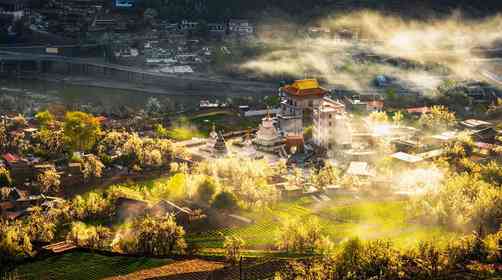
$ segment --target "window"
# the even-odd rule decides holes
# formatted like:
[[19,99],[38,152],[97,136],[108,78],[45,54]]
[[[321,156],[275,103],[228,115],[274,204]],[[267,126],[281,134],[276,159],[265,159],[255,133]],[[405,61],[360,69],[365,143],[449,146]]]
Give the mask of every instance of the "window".
[[332,125],[332,122],[329,122],[329,127],[333,126]]

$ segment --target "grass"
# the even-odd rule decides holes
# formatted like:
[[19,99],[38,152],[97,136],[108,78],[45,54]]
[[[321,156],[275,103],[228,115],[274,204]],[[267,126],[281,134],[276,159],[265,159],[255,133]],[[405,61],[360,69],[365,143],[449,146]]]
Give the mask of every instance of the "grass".
[[123,196],[134,199],[138,199],[150,202],[152,204],[162,200],[178,201],[185,198],[186,189],[184,189],[186,177],[185,175],[179,173],[172,176],[165,177],[127,184],[113,185],[109,187],[120,191]]
[[204,135],[208,135],[212,128],[212,124],[215,124],[216,130],[226,132],[242,130],[257,127],[259,123],[259,120],[252,118],[242,118],[237,114],[232,112],[226,111],[220,111],[196,116],[191,118],[190,121],[199,128],[199,131]]
[[126,274],[143,269],[158,267],[173,262],[168,259],[139,258],[115,256],[113,257],[96,254],[79,252],[73,252],[59,256],[55,256],[39,261],[19,266],[16,270],[21,279],[63,279],[86,280],[101,279],[107,277]]
[[280,203],[275,207],[261,211],[240,213],[241,215],[254,220],[255,224],[234,228],[226,228],[188,236],[187,241],[196,243],[203,248],[222,248],[222,236],[237,235],[245,240],[248,248],[253,249],[272,249],[275,242],[275,237],[280,229],[280,221],[289,218],[298,218],[302,220],[312,216],[319,217],[323,234],[327,235],[337,243],[355,237],[365,240],[378,239],[391,239],[398,247],[405,248],[416,245],[420,241],[426,241],[445,242],[457,235],[437,226],[427,226],[408,222],[406,218],[406,201],[354,201],[347,203],[343,198],[329,202],[325,205],[314,204],[305,199],[297,201]]
[[174,140],[178,141],[182,141],[189,140],[195,137],[202,137],[203,135],[198,130],[188,127],[174,127],[176,128],[171,128],[167,130],[167,137]]
[[[283,201],[270,208],[250,210],[243,210],[238,214],[254,221],[251,225],[235,227],[224,227],[214,230],[202,232],[187,232],[187,242],[196,245],[206,251],[222,249],[224,236],[237,235],[246,240],[247,248],[255,250],[274,249],[275,237],[280,229],[280,222],[285,219],[292,218],[306,219],[312,216],[318,217],[324,234],[328,235],[334,242],[341,242],[347,239],[355,237],[366,240],[373,239],[391,239],[398,247],[409,247],[415,245],[420,241],[433,240],[437,242],[444,242],[458,235],[438,226],[428,226],[409,222],[407,215],[407,201],[380,201],[357,199],[350,197],[338,197],[328,202],[316,203],[311,198],[304,198],[293,201]],[[127,196],[136,197],[148,201],[152,204],[161,199],[177,201],[183,198],[185,191],[183,187],[185,178],[180,173],[174,176],[166,177],[135,183],[131,185],[122,185],[121,189]]]
[[217,131],[227,132],[247,129],[257,127],[259,123],[259,119],[247,118],[243,118],[233,112],[225,110],[220,111],[217,111],[196,115],[189,118],[183,117],[178,120],[179,123],[168,129],[166,132],[168,138],[178,141],[182,141],[189,140],[195,137],[208,137],[214,123]]

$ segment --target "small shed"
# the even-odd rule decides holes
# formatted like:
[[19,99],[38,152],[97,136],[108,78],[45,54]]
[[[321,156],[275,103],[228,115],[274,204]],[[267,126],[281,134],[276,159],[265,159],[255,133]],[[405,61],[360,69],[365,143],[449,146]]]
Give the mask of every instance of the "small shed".
[[408,164],[415,164],[424,160],[422,157],[415,155],[410,154],[403,152],[398,152],[396,153],[391,155],[392,158]]
[[281,184],[276,184],[276,188],[280,191],[281,195],[282,198],[287,199],[297,198],[302,196],[303,194],[303,188],[293,184],[285,183],[279,183]]
[[184,225],[188,224],[195,219],[194,212],[190,209],[186,207],[181,207],[170,201],[165,200],[161,200],[151,208],[149,209],[149,213],[153,216],[160,217],[165,216],[169,214],[173,215],[175,218],[177,223]]
[[352,176],[369,177],[375,176],[375,173],[370,168],[367,162],[356,162],[354,161],[350,163],[349,167],[346,172],[347,174]]
[[115,201],[116,209],[116,218],[119,220],[125,220],[131,218],[138,217],[146,214],[148,208],[148,204],[145,201],[134,199],[124,197],[120,197]]

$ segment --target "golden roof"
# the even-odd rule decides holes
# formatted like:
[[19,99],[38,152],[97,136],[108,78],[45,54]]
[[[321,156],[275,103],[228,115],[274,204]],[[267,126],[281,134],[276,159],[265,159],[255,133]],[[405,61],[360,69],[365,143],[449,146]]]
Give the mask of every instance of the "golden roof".
[[296,80],[291,86],[300,90],[313,89],[320,88],[320,86],[317,80],[315,79],[305,79],[301,80]]

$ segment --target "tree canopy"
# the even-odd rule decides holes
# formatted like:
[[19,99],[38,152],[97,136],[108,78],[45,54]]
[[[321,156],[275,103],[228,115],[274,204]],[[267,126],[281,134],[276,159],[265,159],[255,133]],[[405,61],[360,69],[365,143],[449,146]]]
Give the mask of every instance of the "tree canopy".
[[89,114],[82,112],[75,111],[77,112],[67,112],[65,117],[64,124],[64,130],[65,142],[72,150],[77,151],[88,151],[94,146],[101,131],[100,127],[100,123],[98,119]]

